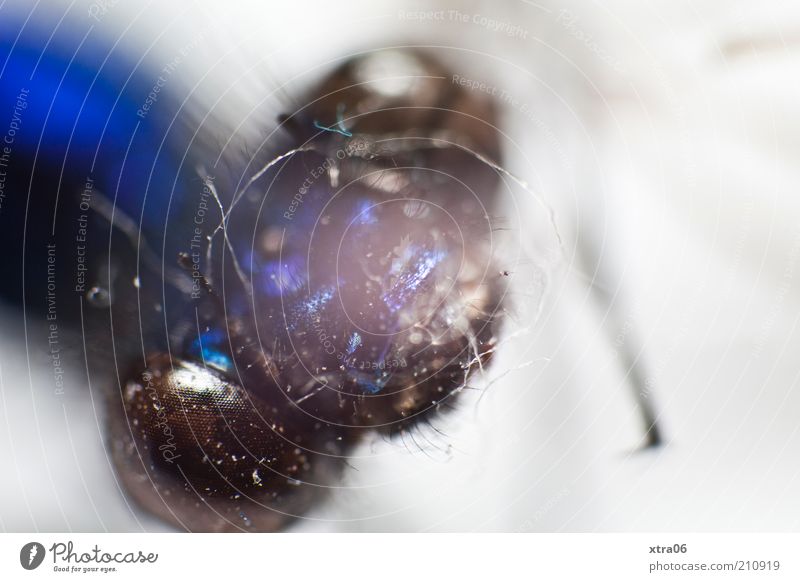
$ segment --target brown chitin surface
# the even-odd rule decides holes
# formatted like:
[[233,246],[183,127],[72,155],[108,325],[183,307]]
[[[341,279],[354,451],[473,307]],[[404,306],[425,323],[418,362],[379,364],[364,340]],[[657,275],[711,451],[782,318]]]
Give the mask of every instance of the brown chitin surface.
[[[490,356],[497,341],[507,283],[501,258],[496,254],[495,233],[503,226],[495,213],[499,176],[485,158],[500,161],[494,109],[486,95],[460,87],[434,58],[416,51],[392,51],[362,55],[332,73],[287,122],[301,150],[268,169],[236,198],[225,225],[231,245],[227,247],[216,232],[211,262],[199,266],[214,275],[200,300],[168,299],[164,311],[180,321],[169,324],[169,347],[146,348],[147,364],[131,364],[111,402],[112,450],[121,478],[132,497],[143,507],[180,528],[196,531],[275,531],[307,513],[339,477],[347,454],[369,429],[391,433],[412,429],[420,419],[447,407]],[[149,284],[142,278],[142,295]]]

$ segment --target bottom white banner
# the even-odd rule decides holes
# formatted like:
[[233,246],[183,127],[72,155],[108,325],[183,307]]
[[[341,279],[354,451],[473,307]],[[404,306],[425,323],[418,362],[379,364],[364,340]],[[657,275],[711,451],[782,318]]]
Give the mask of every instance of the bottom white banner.
[[439,576],[444,580],[611,580],[615,581],[722,580],[800,580],[798,561],[800,534],[705,534],[655,533],[633,534],[199,534],[38,534],[0,534],[0,580],[140,580],[154,577],[160,581],[174,575],[176,580],[240,580],[313,579],[357,581],[429,580]]

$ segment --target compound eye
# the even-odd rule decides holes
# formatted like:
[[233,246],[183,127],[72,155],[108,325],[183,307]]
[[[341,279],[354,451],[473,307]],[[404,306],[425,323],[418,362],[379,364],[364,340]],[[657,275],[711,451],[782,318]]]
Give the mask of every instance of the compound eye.
[[130,375],[121,392],[122,406],[111,420],[113,455],[118,471],[130,494],[144,507],[177,527],[193,531],[235,531],[240,530],[273,531],[281,528],[295,516],[303,515],[324,489],[319,486],[338,472],[339,443],[331,431],[318,423],[292,423],[296,418],[262,402],[213,370],[187,361],[171,361],[167,353],[150,357],[146,370]]

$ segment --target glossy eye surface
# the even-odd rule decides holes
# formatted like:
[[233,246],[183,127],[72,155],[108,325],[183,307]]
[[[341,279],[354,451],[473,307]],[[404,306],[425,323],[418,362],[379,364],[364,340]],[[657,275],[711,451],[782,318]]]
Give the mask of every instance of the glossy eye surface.
[[[201,365],[184,361],[171,362],[167,355],[154,355],[147,370],[127,381],[123,395],[124,409],[112,425],[117,430],[112,434],[113,454],[126,486],[140,504],[178,527],[196,531],[251,529],[269,531],[280,529],[289,520],[300,515],[325,492],[318,485],[322,475],[329,477],[336,474],[341,463],[336,457],[342,449],[331,428],[312,423],[292,424],[292,413],[259,400]],[[324,448],[326,455],[308,451],[308,443]]]

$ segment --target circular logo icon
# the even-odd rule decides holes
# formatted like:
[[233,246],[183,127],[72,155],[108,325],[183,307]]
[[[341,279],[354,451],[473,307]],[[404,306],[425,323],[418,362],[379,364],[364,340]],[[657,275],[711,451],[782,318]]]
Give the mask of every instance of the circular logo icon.
[[32,570],[38,567],[43,562],[45,555],[45,549],[43,545],[37,542],[29,542],[23,546],[20,552],[20,562],[23,568],[27,570]]

